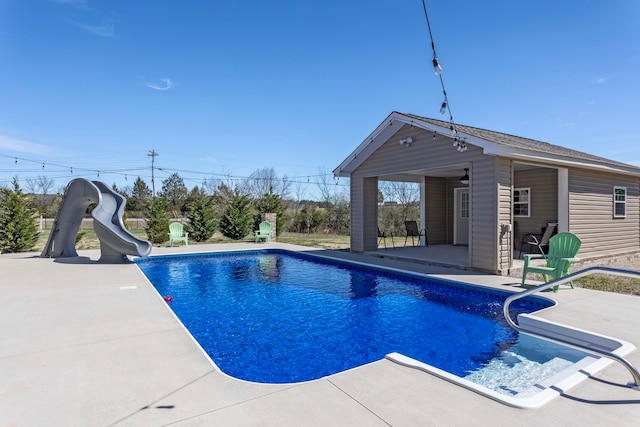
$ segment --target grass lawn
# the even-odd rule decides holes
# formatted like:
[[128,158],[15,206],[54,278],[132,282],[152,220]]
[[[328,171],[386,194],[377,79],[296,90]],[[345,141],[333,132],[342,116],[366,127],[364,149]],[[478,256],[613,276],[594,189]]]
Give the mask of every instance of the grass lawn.
[[[621,277],[601,275],[594,275],[576,280],[576,285],[588,289],[640,296],[640,280]],[[278,238],[279,242],[326,249],[348,249],[350,244],[349,236],[343,236],[324,234],[291,233],[283,232]],[[87,228],[84,235],[76,245],[77,249],[99,249],[99,241],[92,228]],[[216,232],[213,237],[203,243],[224,243],[237,242]],[[34,251],[42,251],[47,240],[50,230],[44,230],[40,235]],[[140,238],[146,239],[146,235],[143,229],[134,230],[128,230]],[[254,238],[248,237],[240,241],[252,242]],[[190,240],[189,244],[199,244]]]
[[[283,232],[278,238],[278,242],[328,249],[345,249],[349,248],[350,242],[349,236],[342,236],[326,234],[317,234],[293,233]],[[76,245],[76,249],[98,249],[100,246],[99,241],[92,227],[82,230],[84,234]],[[212,237],[205,242],[198,243],[190,239],[189,244],[192,245],[214,243],[224,243],[239,242],[223,236],[221,233],[215,233]],[[37,243],[33,250],[42,252],[51,231],[47,229],[41,232]],[[144,229],[131,229],[130,232],[139,237],[145,239],[147,238]],[[240,240],[240,242],[254,242],[253,236],[248,236],[247,238]]]

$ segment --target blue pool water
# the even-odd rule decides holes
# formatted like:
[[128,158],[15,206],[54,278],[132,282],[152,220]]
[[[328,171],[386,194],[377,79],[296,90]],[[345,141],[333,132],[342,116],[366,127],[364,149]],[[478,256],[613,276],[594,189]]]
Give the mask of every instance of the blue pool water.
[[[170,307],[221,370],[234,377],[255,382],[284,383],[313,380],[381,359],[388,353],[397,352],[459,376],[464,376],[482,367],[517,343],[517,333],[507,326],[503,319],[502,306],[505,296],[481,288],[385,272],[283,251],[247,251],[194,255],[153,257],[135,260],[141,269],[162,296],[171,296]],[[519,301],[513,308],[513,314],[535,311],[545,307],[540,299]]]

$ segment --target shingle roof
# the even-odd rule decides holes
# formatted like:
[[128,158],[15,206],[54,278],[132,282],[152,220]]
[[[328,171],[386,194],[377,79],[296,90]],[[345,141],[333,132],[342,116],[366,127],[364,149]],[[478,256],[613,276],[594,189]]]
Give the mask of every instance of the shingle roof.
[[[456,123],[456,127],[459,132],[490,141],[502,146],[533,151],[542,153],[555,155],[615,166],[631,167],[635,166],[579,151],[540,141],[484,129],[463,125]],[[448,129],[451,124],[447,121],[433,119],[405,113],[398,113],[405,116],[430,123],[439,126],[444,127]]]

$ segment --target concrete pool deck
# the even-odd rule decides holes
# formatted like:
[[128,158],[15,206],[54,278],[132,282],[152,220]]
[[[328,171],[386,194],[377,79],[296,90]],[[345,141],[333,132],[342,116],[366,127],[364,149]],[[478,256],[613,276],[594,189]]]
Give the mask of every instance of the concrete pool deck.
[[[99,251],[79,251],[80,257],[59,260],[40,258],[38,253],[0,254],[0,293],[2,300],[0,314],[0,426],[218,426],[446,426],[637,425],[640,414],[640,392],[626,387],[632,376],[622,367],[615,363],[539,409],[527,410],[512,408],[434,376],[384,360],[312,382],[282,385],[253,384],[233,379],[218,371],[181,325],[135,264],[117,265],[98,264]],[[626,340],[640,348],[640,298],[581,289],[561,288],[557,294],[543,293],[560,304],[538,314],[546,319]],[[276,243],[256,245],[244,243],[170,248],[154,247],[152,254],[198,252],[272,247],[320,253],[504,289],[522,290],[515,279],[334,251],[324,251]],[[640,349],[626,356],[635,366],[640,366]]]

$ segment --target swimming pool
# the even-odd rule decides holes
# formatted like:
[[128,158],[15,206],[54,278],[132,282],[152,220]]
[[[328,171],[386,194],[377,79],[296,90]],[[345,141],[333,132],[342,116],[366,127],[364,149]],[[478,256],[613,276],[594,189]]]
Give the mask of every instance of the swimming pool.
[[[187,255],[171,255],[135,260],[162,297],[171,297],[170,307],[202,347],[222,371],[239,379],[267,383],[286,383],[313,380],[382,359],[390,353],[398,353],[460,377],[466,377],[506,394],[513,393],[513,385],[494,384],[496,375],[485,375],[501,363],[511,364],[523,354],[511,355],[513,350],[522,347],[521,339],[516,332],[507,326],[502,315],[502,303],[508,294],[486,288],[388,271],[279,250],[265,250]],[[545,375],[550,375],[581,358],[584,354],[570,350],[562,361],[554,367],[550,357],[538,354],[532,363],[545,365]],[[514,306],[512,315],[532,312],[550,306],[551,302],[543,298],[529,298]]]

